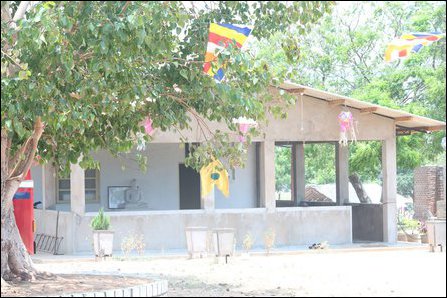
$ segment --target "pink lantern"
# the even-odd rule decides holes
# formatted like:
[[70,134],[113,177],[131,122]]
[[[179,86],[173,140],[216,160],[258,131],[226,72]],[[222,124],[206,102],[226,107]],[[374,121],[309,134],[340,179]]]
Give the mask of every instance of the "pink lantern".
[[257,123],[256,121],[252,119],[248,119],[244,117],[240,117],[237,119],[233,119],[233,123],[238,124],[239,128],[239,132],[241,133],[238,137],[239,142],[245,142],[246,140],[245,136],[249,129],[249,128],[254,127],[258,124]]
[[147,116],[143,122],[143,125],[145,129],[145,132],[149,135],[151,136],[154,130],[152,126],[152,122],[153,122],[151,118],[150,117],[149,115],[148,118]]
[[348,142],[347,134],[350,133],[351,135],[352,140],[356,141],[356,137],[354,125],[354,121],[352,113],[349,111],[341,111],[339,115],[338,114],[338,119],[340,127],[340,136],[339,143],[343,146],[347,146]]

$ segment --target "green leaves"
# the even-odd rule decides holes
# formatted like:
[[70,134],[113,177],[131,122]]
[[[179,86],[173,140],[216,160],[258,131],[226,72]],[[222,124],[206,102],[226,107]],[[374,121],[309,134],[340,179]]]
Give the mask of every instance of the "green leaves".
[[21,80],[27,80],[31,75],[31,71],[27,70],[21,70],[23,71],[19,71],[18,75],[18,79]]
[[[220,2],[213,7],[206,6],[195,13],[182,2],[132,2],[124,8],[123,2],[71,2],[60,4],[53,2],[43,2],[35,6],[19,24],[19,35],[2,25],[2,76],[1,100],[2,126],[7,128],[16,144],[23,142],[23,138],[32,131],[34,118],[39,115],[46,125],[39,147],[39,153],[44,160],[54,160],[63,167],[69,162],[75,162],[83,155],[82,167],[92,166],[93,161],[88,158],[92,151],[103,148],[115,153],[129,151],[137,142],[136,132],[141,132],[141,122],[148,114],[160,130],[188,128],[189,123],[201,118],[226,122],[234,131],[233,136],[215,132],[191,160],[196,166],[203,164],[213,156],[226,159],[230,167],[243,165],[243,156],[247,144],[229,145],[238,133],[231,119],[243,116],[262,121],[265,117],[265,106],[272,99],[266,90],[271,83],[278,84],[283,78],[274,81],[275,74],[270,70],[268,61],[234,47],[228,48],[220,58],[227,63],[225,71],[226,80],[218,84],[203,72],[203,58],[206,48],[209,22],[220,22],[254,24],[257,38],[268,38],[272,33],[285,30],[299,20],[302,28],[307,28],[317,20],[322,11],[328,10],[332,5],[322,2],[293,5],[271,2],[256,3],[254,12],[246,2]],[[23,67],[15,72],[6,71],[17,64]],[[136,157],[140,164],[145,165],[147,156]],[[190,120],[192,110],[197,114]],[[250,139],[254,131],[246,137]],[[3,53],[8,53],[9,59]]]

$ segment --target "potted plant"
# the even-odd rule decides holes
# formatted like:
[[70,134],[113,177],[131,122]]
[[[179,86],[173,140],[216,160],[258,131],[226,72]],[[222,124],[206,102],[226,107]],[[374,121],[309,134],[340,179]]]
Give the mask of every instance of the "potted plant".
[[421,240],[418,230],[419,225],[419,221],[414,219],[406,218],[405,217],[402,221],[403,227],[406,234],[407,241],[410,242],[420,242]]
[[99,257],[112,256],[113,244],[114,231],[109,231],[110,225],[110,217],[104,214],[103,208],[101,208],[96,216],[91,221],[90,225],[93,230],[93,243],[95,255]]

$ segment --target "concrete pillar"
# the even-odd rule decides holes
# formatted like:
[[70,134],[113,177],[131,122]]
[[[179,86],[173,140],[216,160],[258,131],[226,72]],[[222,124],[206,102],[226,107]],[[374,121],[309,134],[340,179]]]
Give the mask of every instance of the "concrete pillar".
[[293,144],[293,148],[292,152],[294,153],[292,158],[294,158],[295,170],[294,176],[295,178],[295,206],[298,206],[300,202],[305,200],[305,187],[306,183],[305,178],[305,164],[304,143],[297,143]]
[[42,209],[46,210],[47,209],[55,205],[56,203],[56,196],[57,198],[56,189],[56,170],[54,167],[47,164],[42,166],[43,171],[42,178]]
[[275,158],[274,154],[275,150],[275,145],[274,141],[263,141],[260,146],[260,195],[261,207],[265,207],[269,212],[274,212],[276,207],[275,194]]
[[397,184],[396,146],[396,137],[394,136],[390,138],[382,141],[382,168],[383,186],[382,190],[383,208],[383,234],[385,242],[395,243],[397,240],[397,208],[396,204]]
[[203,209],[206,211],[214,211],[215,209],[215,187],[217,186],[214,186],[208,195],[202,198],[201,199],[201,209]]
[[77,164],[71,164],[70,169],[71,170],[70,177],[70,197],[71,211],[79,215],[84,215],[85,211],[85,174],[84,170]]
[[349,146],[342,146],[338,143],[336,143],[336,186],[336,201],[337,205],[342,205],[349,202]]

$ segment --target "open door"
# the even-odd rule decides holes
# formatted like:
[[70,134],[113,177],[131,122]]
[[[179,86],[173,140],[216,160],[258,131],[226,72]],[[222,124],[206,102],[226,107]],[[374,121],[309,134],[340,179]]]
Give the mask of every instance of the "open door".
[[196,171],[190,167],[186,167],[183,163],[179,165],[180,193],[180,210],[189,209],[200,209],[200,174]]

